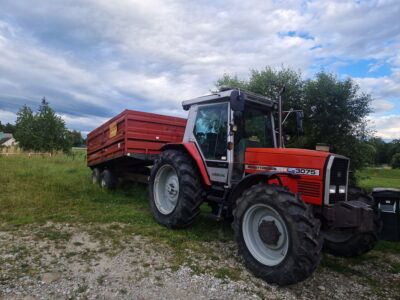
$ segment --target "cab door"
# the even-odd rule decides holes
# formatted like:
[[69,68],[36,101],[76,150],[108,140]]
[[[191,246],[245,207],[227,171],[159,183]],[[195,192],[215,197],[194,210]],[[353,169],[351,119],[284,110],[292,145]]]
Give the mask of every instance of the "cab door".
[[216,104],[198,105],[196,116],[193,128],[192,136],[200,150],[206,165],[211,181],[224,183],[228,183],[229,163],[229,155],[227,147],[228,139],[228,128],[230,112],[229,103],[218,103]]

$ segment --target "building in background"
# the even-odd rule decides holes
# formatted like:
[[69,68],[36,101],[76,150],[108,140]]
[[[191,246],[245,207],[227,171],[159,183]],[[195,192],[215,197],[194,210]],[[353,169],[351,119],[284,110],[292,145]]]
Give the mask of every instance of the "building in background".
[[15,139],[12,134],[8,133],[6,133],[0,132],[0,146],[5,147],[9,147],[16,146],[18,143]]

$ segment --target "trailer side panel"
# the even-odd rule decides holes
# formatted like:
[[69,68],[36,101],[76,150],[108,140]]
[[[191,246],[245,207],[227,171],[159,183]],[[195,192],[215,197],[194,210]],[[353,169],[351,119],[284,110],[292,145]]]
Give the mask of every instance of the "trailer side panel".
[[99,127],[88,134],[87,141],[87,165],[92,167],[123,156],[138,157],[145,155],[158,155],[162,146],[168,143],[176,143],[182,141],[186,124],[186,119],[149,113],[130,110],[126,110]]

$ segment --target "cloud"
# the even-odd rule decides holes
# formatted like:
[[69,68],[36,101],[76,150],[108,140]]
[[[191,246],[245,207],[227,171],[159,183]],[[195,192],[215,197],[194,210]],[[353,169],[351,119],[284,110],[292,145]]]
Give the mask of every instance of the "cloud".
[[3,110],[0,109],[0,120],[3,124],[8,123],[14,123],[16,120],[16,115],[15,113]]
[[386,116],[371,116],[370,119],[373,125],[377,132],[377,135],[385,139],[400,139],[400,115],[388,115]]
[[394,109],[395,107],[394,103],[391,102],[386,100],[374,100],[371,105],[375,113],[380,113],[390,111]]
[[228,4],[220,0],[211,2],[174,0],[116,0],[92,0],[81,2],[52,1],[27,7],[26,1],[1,1],[0,24],[0,109],[15,113],[21,105],[27,104],[35,108],[44,95],[58,113],[66,117],[68,127],[86,131],[91,129],[95,123],[112,116],[126,108],[185,116],[180,101],[207,93],[217,79],[226,72],[245,77],[251,68],[290,66],[304,72],[305,76],[312,76],[314,72],[324,68],[335,70],[336,66],[355,59],[375,59],[378,63],[372,69],[381,64],[388,64],[393,72],[389,75],[376,78],[356,78],[361,87],[375,96],[375,111],[390,111],[400,97],[399,83],[400,61],[398,47],[400,43],[400,24],[397,20],[400,13],[400,2],[394,0],[353,2],[347,1],[266,1],[262,0],[246,1],[233,0]]

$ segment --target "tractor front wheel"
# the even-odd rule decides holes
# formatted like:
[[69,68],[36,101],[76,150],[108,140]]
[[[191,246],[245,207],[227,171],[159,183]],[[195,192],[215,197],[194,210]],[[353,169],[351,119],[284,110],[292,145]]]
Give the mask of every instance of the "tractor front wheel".
[[279,186],[262,184],[257,184],[247,189],[237,201],[237,205],[234,211],[234,218],[233,227],[240,254],[244,257],[246,267],[257,276],[265,280],[269,283],[274,283],[280,285],[287,285],[296,283],[304,280],[312,274],[318,265],[321,257],[322,239],[320,235],[320,222],[313,215],[309,206],[304,203],[301,198]]
[[374,211],[374,219],[373,230],[370,232],[358,232],[357,229],[348,229],[324,230],[323,234],[324,236],[324,248],[333,255],[341,257],[353,257],[365,254],[375,247],[379,240],[379,235],[382,228],[382,222],[379,209],[375,203],[373,198],[361,189],[356,187],[349,187],[348,196],[348,200],[356,200],[361,201],[371,206]]

